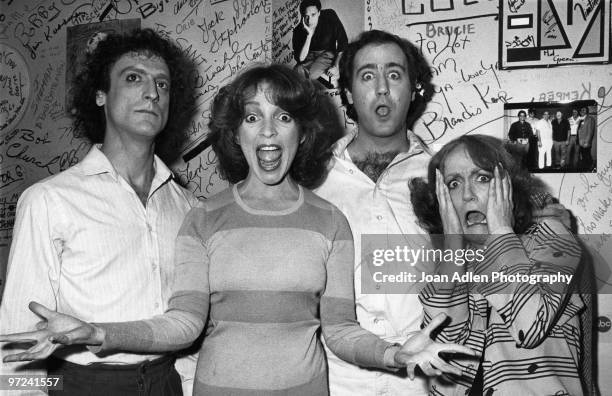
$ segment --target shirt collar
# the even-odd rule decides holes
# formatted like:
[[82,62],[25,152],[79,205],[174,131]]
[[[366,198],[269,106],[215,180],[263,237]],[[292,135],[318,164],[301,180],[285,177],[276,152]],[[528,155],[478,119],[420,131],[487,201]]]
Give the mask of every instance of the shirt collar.
[[[109,173],[116,179],[118,178],[119,174],[107,157],[101,150],[101,144],[94,144],[84,159],[80,163],[83,170],[84,174],[90,176],[105,173]],[[155,174],[153,184],[160,184],[173,177],[171,170],[167,167],[159,157],[155,154],[154,159],[154,164]]]
[[[358,135],[358,128],[354,128],[336,142],[333,147],[333,152],[334,156],[341,159],[348,160],[349,158],[347,147]],[[431,155],[433,154],[425,142],[417,135],[409,129],[406,132],[409,143],[409,151],[403,154],[410,156],[420,153],[425,152]]]

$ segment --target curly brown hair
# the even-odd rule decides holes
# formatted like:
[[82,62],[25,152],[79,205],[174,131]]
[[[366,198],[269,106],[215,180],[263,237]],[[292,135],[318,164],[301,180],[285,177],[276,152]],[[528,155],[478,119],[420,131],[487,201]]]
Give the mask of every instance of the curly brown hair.
[[108,92],[110,85],[110,72],[116,61],[125,54],[133,53],[160,57],[165,61],[170,73],[170,102],[168,122],[156,139],[156,153],[166,161],[170,162],[177,157],[186,137],[186,130],[195,109],[194,85],[188,81],[196,68],[193,62],[186,57],[177,45],[162,37],[151,29],[138,29],[126,34],[112,34],[101,40],[93,51],[87,55],[84,66],[73,82],[75,89],[71,105],[71,113],[77,136],[87,138],[93,143],[103,143],[106,129],[106,121],[104,109],[96,104],[96,95],[97,91]]

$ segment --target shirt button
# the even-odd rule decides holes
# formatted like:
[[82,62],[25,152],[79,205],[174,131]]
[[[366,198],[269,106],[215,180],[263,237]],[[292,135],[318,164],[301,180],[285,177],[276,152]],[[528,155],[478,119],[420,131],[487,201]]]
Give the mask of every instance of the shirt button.
[[378,282],[375,287],[378,291],[379,290],[381,286]]
[[147,228],[149,232],[152,232],[152,226],[149,224],[147,224]]
[[159,303],[155,303],[154,306],[155,309],[159,308],[160,304]]
[[157,270],[157,265],[154,263],[153,262],[152,267],[153,271]]
[[376,215],[377,220],[379,220],[379,221],[383,219],[383,216],[382,215],[378,215],[377,217]]
[[353,169],[349,169],[349,173],[352,174],[354,174],[354,170]]

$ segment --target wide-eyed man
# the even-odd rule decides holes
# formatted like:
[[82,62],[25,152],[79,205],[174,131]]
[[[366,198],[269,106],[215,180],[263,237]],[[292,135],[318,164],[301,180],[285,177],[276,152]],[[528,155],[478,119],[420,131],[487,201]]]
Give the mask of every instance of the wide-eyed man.
[[[402,343],[410,333],[419,330],[423,317],[417,291],[389,295],[384,285],[376,284],[375,293],[362,293],[362,281],[361,244],[363,234],[408,234],[425,236],[425,232],[418,226],[411,205],[407,181],[411,178],[425,176],[430,156],[427,146],[408,128],[426,102],[421,93],[430,98],[432,90],[428,65],[416,47],[406,40],[382,31],[367,31],[347,46],[340,64],[340,88],[346,95],[346,103],[349,116],[358,122],[358,127],[336,143],[333,164],[325,183],[316,191],[319,195],[332,202],[346,215],[353,233],[355,244],[355,284],[357,317],[361,326],[390,341]],[[376,395],[385,392],[390,395],[427,395],[426,379],[421,376],[411,380],[404,372],[392,373],[363,369],[347,364],[328,351],[330,391],[332,395]]]

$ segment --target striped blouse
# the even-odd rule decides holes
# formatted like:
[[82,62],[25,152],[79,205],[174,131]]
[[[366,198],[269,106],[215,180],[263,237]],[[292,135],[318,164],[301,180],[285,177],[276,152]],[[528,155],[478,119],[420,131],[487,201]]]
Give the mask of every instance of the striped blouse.
[[[487,396],[510,395],[514,396],[583,395],[580,376],[581,330],[578,314],[585,307],[582,296],[574,292],[575,282],[550,284],[543,282],[531,284],[527,282],[474,282],[455,284],[452,291],[444,291],[430,283],[424,289],[420,296],[424,307],[426,324],[437,313],[444,312],[451,317],[451,322],[438,336],[438,341],[462,343],[483,353],[484,390],[483,394]],[[490,275],[495,272],[507,274],[556,274],[573,275],[577,273],[582,253],[580,245],[561,223],[555,220],[547,220],[531,227],[522,237],[513,234],[491,235],[485,244],[484,260],[476,265],[470,264],[466,270],[478,275]],[[434,380],[430,386],[430,395],[467,395],[479,367],[478,361],[457,359],[452,362],[461,367],[464,373],[461,377],[452,377],[450,381]]]

